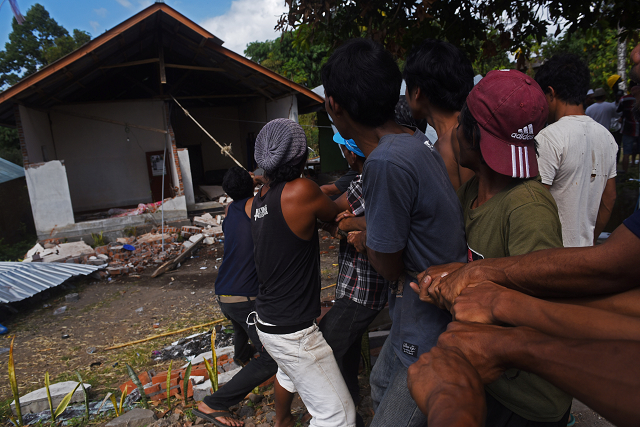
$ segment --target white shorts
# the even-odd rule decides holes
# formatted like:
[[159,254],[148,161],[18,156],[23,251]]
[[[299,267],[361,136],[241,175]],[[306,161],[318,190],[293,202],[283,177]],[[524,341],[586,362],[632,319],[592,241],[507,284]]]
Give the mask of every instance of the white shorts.
[[310,425],[320,427],[351,427],[355,426],[355,408],[354,403],[335,360],[332,350],[325,340],[316,324],[292,334],[269,334],[258,330],[258,334],[262,344],[270,355],[278,363],[277,379],[281,386],[292,393],[297,391],[312,417]]

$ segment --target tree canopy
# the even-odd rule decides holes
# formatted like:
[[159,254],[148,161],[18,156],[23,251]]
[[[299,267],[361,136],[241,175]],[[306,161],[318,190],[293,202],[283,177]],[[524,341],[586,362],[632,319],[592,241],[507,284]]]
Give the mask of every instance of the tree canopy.
[[355,37],[369,37],[381,43],[396,56],[402,58],[412,46],[427,38],[447,40],[465,49],[473,61],[483,52],[487,56],[493,56],[496,51],[522,49],[526,51],[534,43],[541,43],[547,35],[547,25],[557,25],[557,36],[564,28],[569,32],[597,27],[601,29],[623,27],[622,38],[640,25],[640,3],[636,0],[555,0],[438,0],[286,0],[290,10],[281,16],[276,29],[282,30],[301,29],[313,40],[319,40],[334,46],[347,39]]
[[18,24],[15,17],[12,21],[12,31],[9,35],[9,41],[5,45],[5,50],[0,52],[0,89],[4,89],[8,86],[12,85],[28,75],[64,56],[89,41],[91,37],[87,32],[74,29],[72,35],[52,18],[43,6],[39,4],[35,4],[26,12],[25,21],[22,25]]
[[299,30],[292,33],[284,33],[280,38],[270,41],[249,43],[244,52],[245,56],[257,63],[299,84],[312,88],[321,84],[320,70],[330,53],[329,46],[320,42],[311,44]]

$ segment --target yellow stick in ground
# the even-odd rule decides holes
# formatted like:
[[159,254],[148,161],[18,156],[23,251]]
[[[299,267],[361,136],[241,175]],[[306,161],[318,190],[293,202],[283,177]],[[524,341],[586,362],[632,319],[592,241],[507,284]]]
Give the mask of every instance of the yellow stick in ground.
[[111,350],[120,348],[135,344],[141,343],[159,338],[168,336],[187,331],[194,329],[205,327],[220,323],[226,320],[226,318],[222,318],[215,321],[186,328],[150,337],[113,346],[105,348],[105,350]]
[[325,290],[336,286],[336,284],[333,284],[326,287],[320,289],[322,290]]

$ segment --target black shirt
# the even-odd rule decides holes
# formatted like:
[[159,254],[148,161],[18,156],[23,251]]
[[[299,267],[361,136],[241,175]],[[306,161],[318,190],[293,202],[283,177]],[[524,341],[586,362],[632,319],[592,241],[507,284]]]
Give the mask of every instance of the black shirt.
[[278,326],[294,325],[315,319],[320,315],[320,261],[318,232],[316,228],[310,241],[300,238],[289,228],[283,216],[281,205],[281,195],[286,183],[280,183],[269,189],[263,197],[260,191],[253,200],[251,211],[255,262],[260,284],[258,296],[256,300],[256,311],[262,321]]

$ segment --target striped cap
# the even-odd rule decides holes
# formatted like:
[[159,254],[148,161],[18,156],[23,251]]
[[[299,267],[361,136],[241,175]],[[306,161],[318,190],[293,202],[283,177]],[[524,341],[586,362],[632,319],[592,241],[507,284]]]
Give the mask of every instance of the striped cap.
[[538,175],[538,167],[535,149],[535,136],[546,124],[548,117],[548,106],[544,95],[538,84],[530,77],[516,70],[490,71],[473,89],[467,99],[467,106],[479,125],[481,133],[480,147],[484,159],[489,167],[496,172],[516,178],[530,178]]

